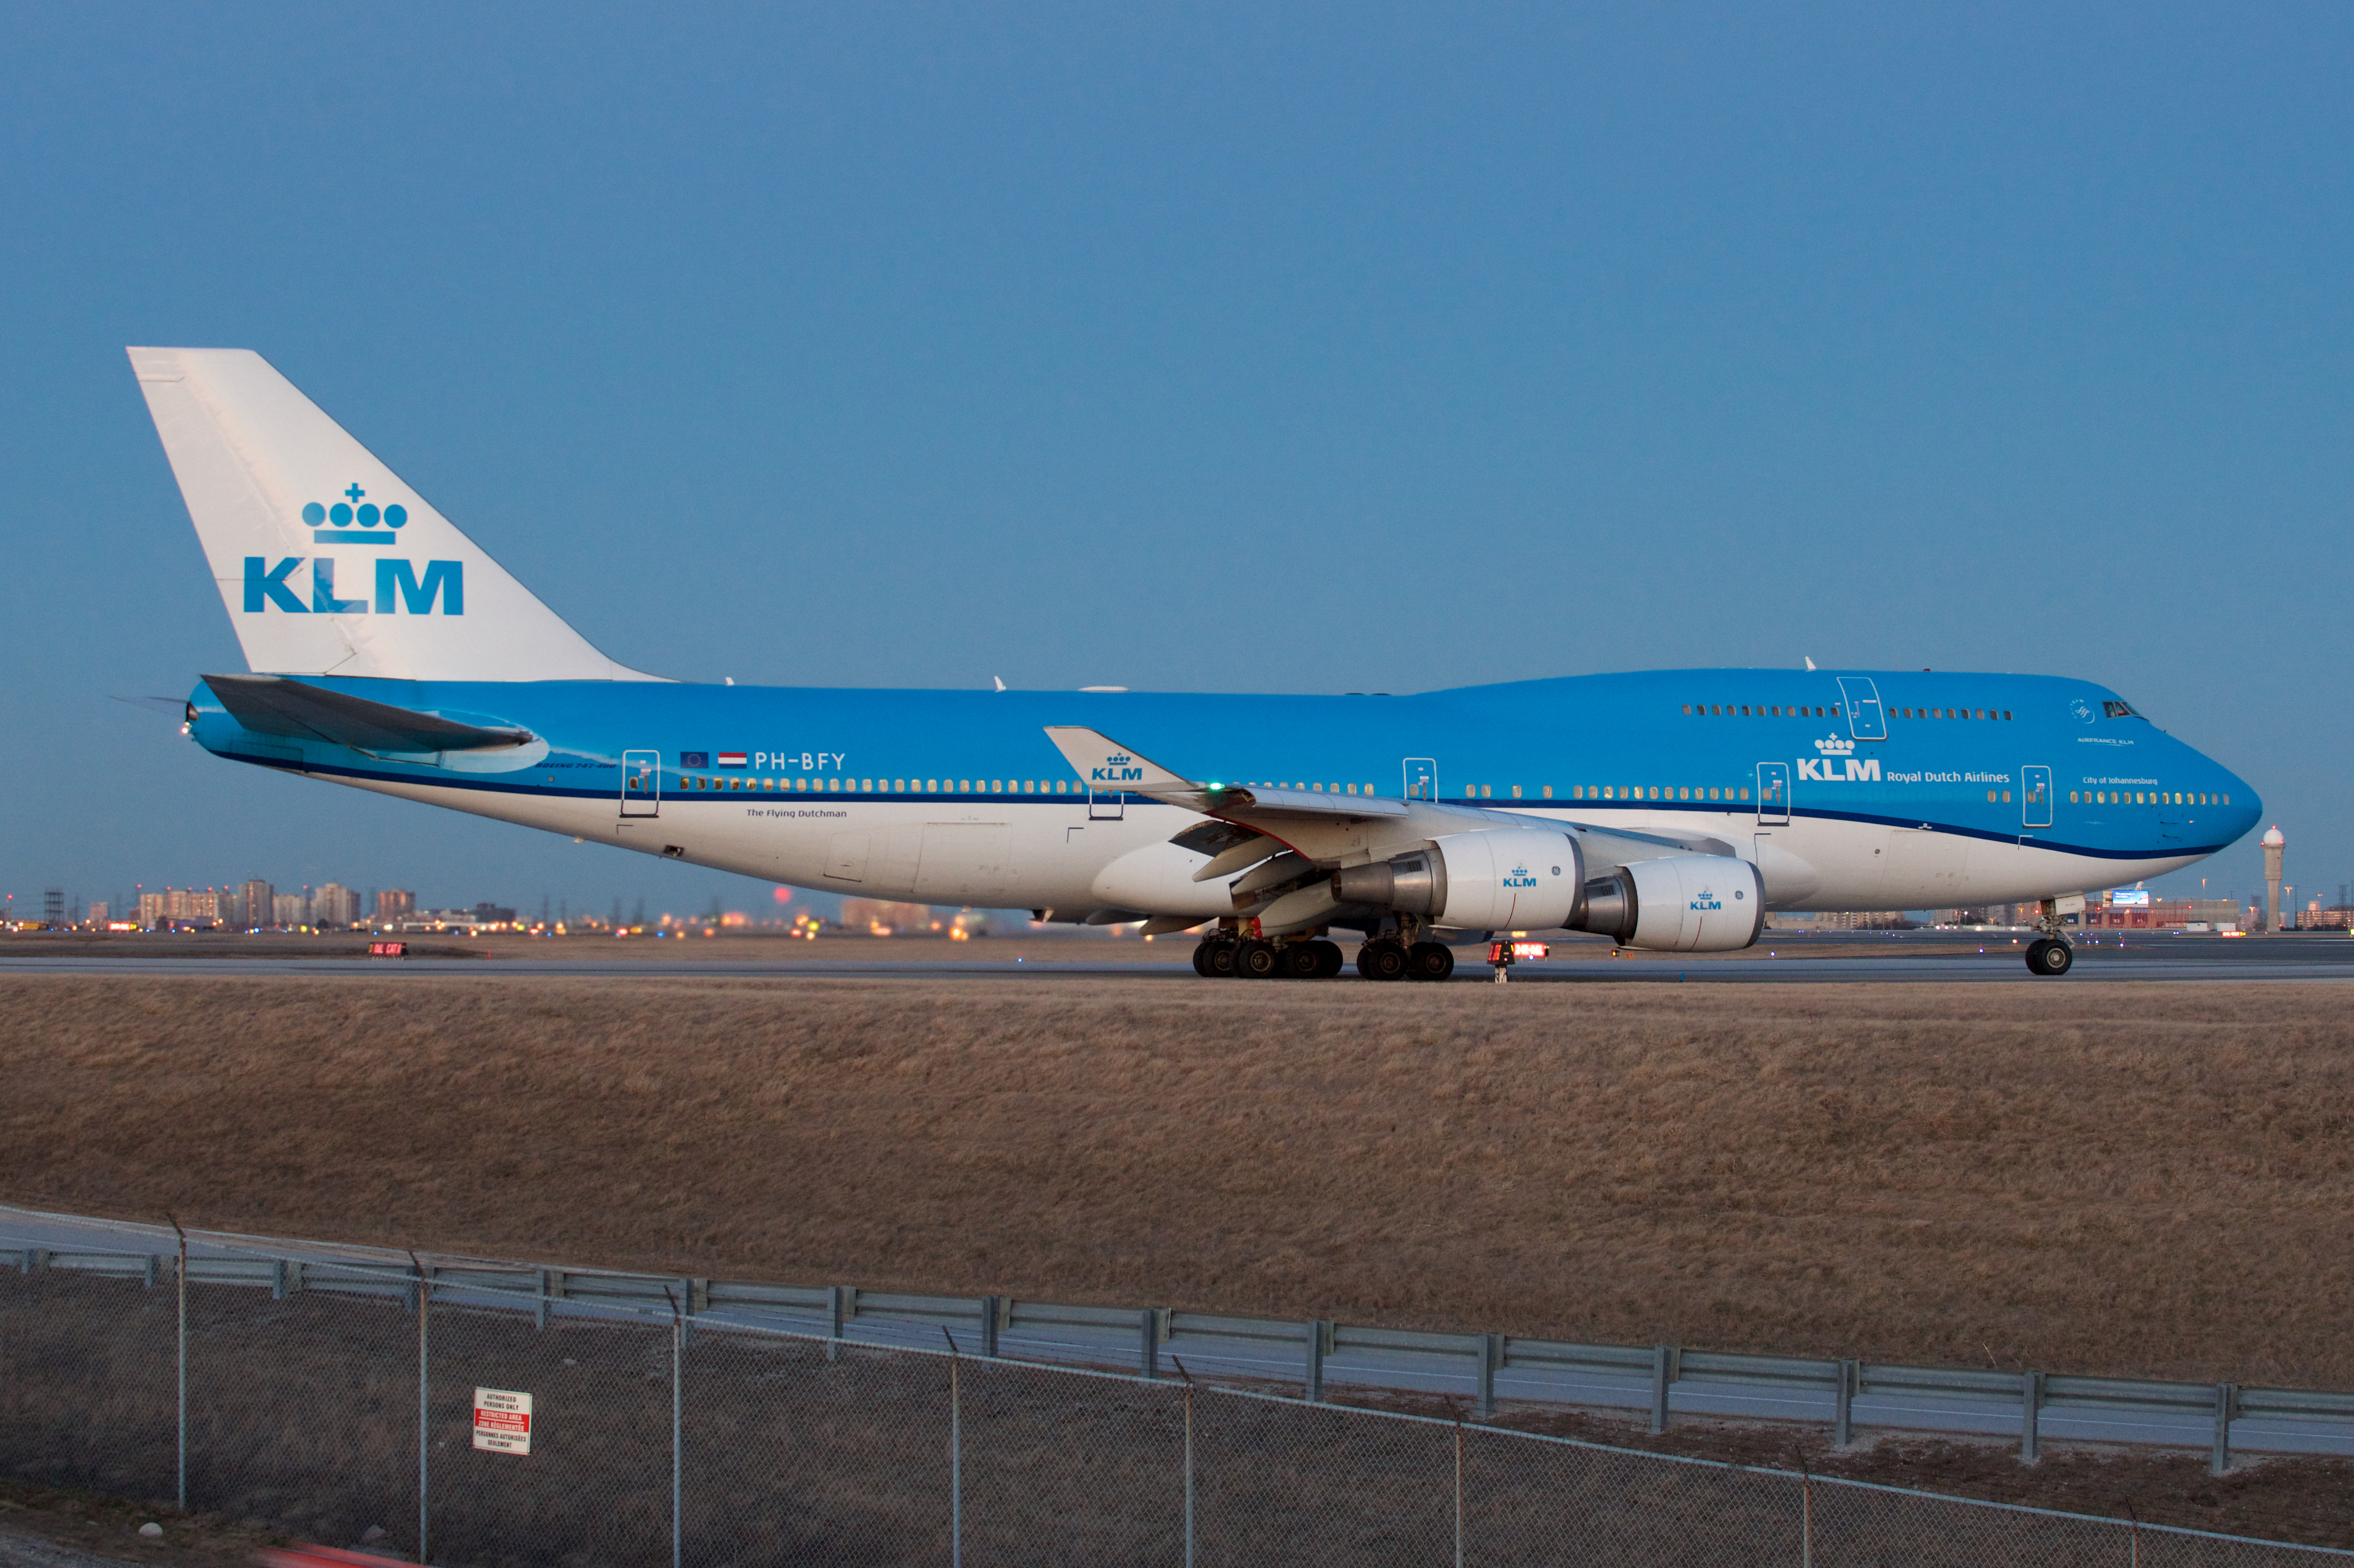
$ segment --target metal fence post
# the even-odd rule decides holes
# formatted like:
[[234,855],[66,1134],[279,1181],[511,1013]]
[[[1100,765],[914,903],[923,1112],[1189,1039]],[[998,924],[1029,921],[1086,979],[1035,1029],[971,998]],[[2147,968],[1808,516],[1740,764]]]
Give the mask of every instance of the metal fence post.
[[1140,1374],[1145,1380],[1158,1379],[1159,1315],[1158,1309],[1145,1308],[1140,1312]]
[[536,1330],[545,1330],[548,1326],[551,1309],[550,1305],[552,1291],[551,1270],[543,1269],[538,1271],[539,1294],[535,1311],[535,1325]]
[[1834,1446],[1841,1449],[1851,1446],[1853,1439],[1852,1401],[1860,1377],[1860,1363],[1854,1360],[1842,1360],[1838,1364],[1838,1385],[1836,1396]]
[[1650,1431],[1656,1435],[1667,1430],[1670,1412],[1669,1390],[1672,1382],[1676,1354],[1674,1347],[1660,1344],[1655,1348],[1652,1379],[1652,1397]]
[[422,1564],[429,1563],[429,1318],[430,1281],[422,1263],[413,1252],[409,1254],[416,1275],[415,1297],[418,1322],[417,1356],[418,1402],[418,1562]]
[[2215,1387],[2214,1430],[2211,1470],[2213,1475],[2221,1476],[2229,1469],[2231,1462],[2230,1426],[2236,1411],[2238,1384],[2220,1382]]
[[981,1353],[984,1358],[996,1359],[999,1353],[998,1340],[1002,1298],[994,1296],[981,1298],[981,1319],[980,1342]]
[[[673,1443],[672,1483],[673,1522],[672,1527],[673,1568],[683,1568],[683,1369],[689,1319],[678,1302],[673,1301],[673,1390],[672,1432]],[[692,1306],[691,1293],[686,1305]]]
[[1194,1512],[1195,1489],[1193,1433],[1194,1429],[1195,1383],[1181,1359],[1172,1356],[1172,1361],[1184,1384],[1183,1424],[1183,1506],[1182,1560],[1184,1568],[1193,1568],[1195,1553]]
[[1479,1337],[1478,1348],[1476,1418],[1484,1421],[1492,1419],[1495,1413],[1495,1386],[1497,1374],[1503,1353],[1503,1336],[1500,1334],[1486,1334]]
[[1455,1423],[1454,1528],[1454,1568],[1464,1568],[1464,1425],[1459,1419]]
[[839,1286],[828,1287],[828,1335],[826,1348],[826,1360],[831,1362],[838,1361],[840,1355],[840,1342],[843,1338],[845,1311],[845,1287]]
[[2023,1462],[2037,1462],[2040,1457],[2039,1416],[2043,1396],[2044,1373],[2031,1371],[2021,1375],[2022,1416],[2020,1457]]
[[175,1279],[177,1299],[176,1356],[177,1383],[176,1440],[177,1464],[176,1495],[178,1510],[185,1514],[188,1507],[187,1469],[187,1282],[188,1278],[186,1234],[175,1218],[167,1214],[178,1237]]
[[1308,1322],[1304,1398],[1309,1403],[1322,1403],[1323,1397],[1324,1364],[1332,1339],[1333,1326],[1330,1320],[1315,1319]]
[[948,1341],[951,1366],[950,1404],[951,1532],[951,1568],[961,1568],[961,1452],[960,1431],[960,1360],[953,1337],[944,1326],[941,1330]]

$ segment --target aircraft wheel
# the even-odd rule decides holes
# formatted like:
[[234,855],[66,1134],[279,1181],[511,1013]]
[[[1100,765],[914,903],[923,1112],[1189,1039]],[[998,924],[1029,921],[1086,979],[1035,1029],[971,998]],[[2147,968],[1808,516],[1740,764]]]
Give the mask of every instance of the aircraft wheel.
[[1319,978],[1322,972],[1323,958],[1318,942],[1293,942],[1281,949],[1283,978],[1302,980]]
[[1235,972],[1237,978],[1258,980],[1276,978],[1281,973],[1280,952],[1272,943],[1262,940],[1252,940],[1241,944],[1236,954]]
[[1202,973],[1210,978],[1236,978],[1237,943],[1230,939],[1216,939],[1204,942],[1197,952],[1197,962],[1202,968]]
[[1199,942],[1192,956],[1193,966],[1197,974],[1204,978],[1210,978],[1213,972],[1209,966],[1209,956],[1213,944],[1209,939]]
[[1409,976],[1416,980],[1441,981],[1450,978],[1455,969],[1455,959],[1450,949],[1444,945],[1433,942],[1417,942],[1408,950]]
[[1395,940],[1384,938],[1366,942],[1361,947],[1356,962],[1358,972],[1367,980],[1387,981],[1406,979],[1410,958],[1405,945]]
[[2043,938],[2030,944],[2026,952],[2026,962],[2031,972],[2040,977],[2057,977],[2068,973],[2073,967],[2073,954],[2072,946],[2062,939]]
[[1344,967],[1344,957],[1338,944],[1326,939],[1320,939],[1311,945],[1317,955],[1317,962],[1312,978],[1326,979],[1337,977]]

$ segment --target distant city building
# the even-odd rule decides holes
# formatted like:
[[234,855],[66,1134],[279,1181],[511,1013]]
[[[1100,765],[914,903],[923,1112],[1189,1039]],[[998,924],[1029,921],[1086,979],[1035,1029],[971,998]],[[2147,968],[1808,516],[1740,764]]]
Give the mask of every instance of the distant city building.
[[337,883],[330,882],[320,886],[312,902],[313,924],[320,926],[348,927],[357,923],[360,916],[360,898],[355,891]]
[[109,903],[102,901],[94,901],[88,906],[87,924],[95,927],[102,927],[110,921],[111,912]]
[[379,891],[376,896],[375,916],[380,920],[399,918],[414,915],[416,908],[416,895],[410,890],[392,888]]
[[243,883],[239,890],[239,925],[249,927],[266,927],[274,923],[275,911],[273,885],[255,877]]
[[220,916],[220,896],[216,890],[170,889],[140,895],[139,924],[151,928],[176,926],[211,926],[218,923]]
[[2107,930],[2174,930],[2194,926],[2238,928],[2246,915],[2242,906],[2233,899],[2189,899],[2161,900],[2144,889],[2124,889],[2087,895],[2085,910],[2078,919],[2080,928]]
[[272,916],[270,924],[281,927],[292,928],[310,925],[310,901],[307,896],[298,894],[277,894],[272,898]]

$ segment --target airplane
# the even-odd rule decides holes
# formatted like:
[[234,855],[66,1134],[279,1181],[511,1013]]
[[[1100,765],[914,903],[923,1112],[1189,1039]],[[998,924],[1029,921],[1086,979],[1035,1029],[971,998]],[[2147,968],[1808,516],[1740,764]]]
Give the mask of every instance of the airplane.
[[1626,948],[1716,953],[1755,944],[1768,914],[2036,902],[2038,933],[2023,956],[2036,976],[2065,975],[2074,960],[2065,921],[2087,891],[2162,875],[2217,853],[2256,825],[2262,803],[2246,783],[2095,683],[2060,677],[1935,672],[1704,669],[1580,675],[1404,694],[1288,695],[761,687],[679,683],[620,665],[596,649],[253,351],[133,346],[128,355],[249,669],[203,676],[186,703],[186,732],[212,755],[806,889],[928,903],[1030,909],[1035,920],[1200,932],[1194,968],[1214,978],[1332,978],[1344,967],[1333,931],[1358,933],[1357,972],[1374,980],[1447,979],[1455,943],[1551,930],[1603,935]]

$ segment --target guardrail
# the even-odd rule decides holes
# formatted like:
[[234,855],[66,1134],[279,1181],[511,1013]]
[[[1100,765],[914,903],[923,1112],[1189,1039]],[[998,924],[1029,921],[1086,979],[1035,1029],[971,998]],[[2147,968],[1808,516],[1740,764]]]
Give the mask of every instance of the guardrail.
[[[423,1266],[436,1302],[513,1308],[528,1302],[543,1328],[552,1315],[612,1307],[675,1308],[691,1334],[695,1319],[782,1326],[835,1340],[950,1345],[988,1357],[1131,1367],[1146,1377],[1162,1377],[1165,1359],[1228,1376],[1302,1385],[1312,1402],[1335,1383],[1468,1396],[1478,1419],[1492,1417],[1500,1395],[1520,1402],[1648,1411],[1651,1432],[1665,1432],[1677,1414],[1824,1423],[1842,1447],[1863,1427],[2018,1434],[2022,1458],[2034,1459],[2047,1436],[2207,1448],[2218,1475],[2239,1451],[2354,1453],[2354,1393],[1710,1352],[1664,1345],[1649,1348],[1224,1316],[1166,1308],[1121,1308],[989,1297],[960,1298],[557,1268],[464,1265]],[[403,1263],[189,1255],[187,1282],[270,1289],[275,1299],[315,1290],[418,1300],[419,1270]],[[0,1269],[80,1271],[157,1286],[173,1273],[175,1254],[0,1248]]]

